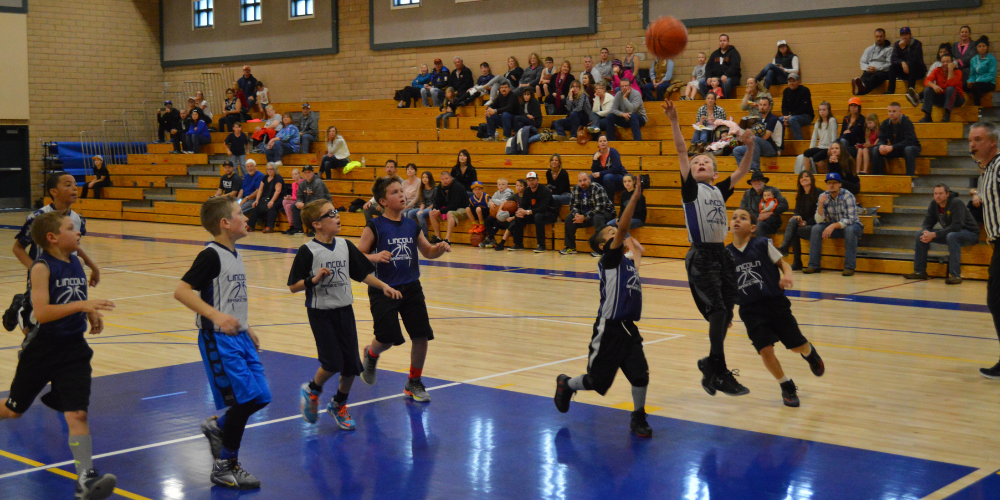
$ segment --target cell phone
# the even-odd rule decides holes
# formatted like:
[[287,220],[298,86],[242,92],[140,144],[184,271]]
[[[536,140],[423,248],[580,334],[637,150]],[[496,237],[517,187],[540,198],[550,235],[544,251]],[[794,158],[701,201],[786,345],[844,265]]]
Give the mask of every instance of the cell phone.
[[650,174],[640,174],[639,177],[640,184],[643,190],[644,189],[649,189],[651,184]]

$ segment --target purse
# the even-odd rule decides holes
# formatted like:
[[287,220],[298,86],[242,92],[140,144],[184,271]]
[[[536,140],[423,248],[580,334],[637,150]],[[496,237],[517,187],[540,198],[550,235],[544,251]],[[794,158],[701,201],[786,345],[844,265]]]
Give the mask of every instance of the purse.
[[580,126],[577,131],[576,136],[576,142],[580,145],[585,145],[590,139],[590,134],[585,126]]

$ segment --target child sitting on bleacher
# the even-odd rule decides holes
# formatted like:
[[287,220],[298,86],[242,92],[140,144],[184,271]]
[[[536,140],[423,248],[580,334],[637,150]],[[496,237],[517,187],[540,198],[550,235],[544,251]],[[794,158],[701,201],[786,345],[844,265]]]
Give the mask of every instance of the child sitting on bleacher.
[[705,52],[698,52],[698,65],[695,66],[692,72],[692,80],[687,83],[683,96],[681,96],[680,100],[695,100],[698,93],[700,79],[704,77],[707,59]]
[[880,122],[876,113],[871,113],[866,117],[865,128],[865,142],[862,146],[858,148],[858,156],[856,162],[859,174],[868,174],[870,166],[870,149],[876,145],[880,132]]
[[473,227],[469,233],[480,234],[485,231],[485,218],[489,216],[490,212],[489,203],[489,196],[485,194],[483,184],[479,181],[473,181],[472,186],[473,193],[470,197],[469,219],[473,222]]
[[777,207],[777,201],[774,197],[773,193],[769,190],[765,190],[761,192],[762,198],[759,204],[759,212],[773,212]]
[[713,78],[709,78],[707,82],[710,88],[708,92],[713,93],[719,98],[726,98],[723,90],[720,86],[721,84],[720,79],[716,77],[711,77]]

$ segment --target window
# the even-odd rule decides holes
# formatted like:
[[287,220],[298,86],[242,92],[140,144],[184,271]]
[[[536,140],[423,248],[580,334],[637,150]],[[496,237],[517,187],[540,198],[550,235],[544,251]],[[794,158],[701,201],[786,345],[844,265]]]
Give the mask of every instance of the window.
[[194,27],[197,28],[214,26],[213,4],[213,0],[194,0],[193,4],[194,10]]
[[261,21],[261,0],[241,0],[241,23],[256,23]]
[[313,0],[290,0],[290,17],[293,18],[308,17],[313,16],[314,12],[313,7]]
[[392,0],[392,8],[399,8],[420,7],[420,0]]

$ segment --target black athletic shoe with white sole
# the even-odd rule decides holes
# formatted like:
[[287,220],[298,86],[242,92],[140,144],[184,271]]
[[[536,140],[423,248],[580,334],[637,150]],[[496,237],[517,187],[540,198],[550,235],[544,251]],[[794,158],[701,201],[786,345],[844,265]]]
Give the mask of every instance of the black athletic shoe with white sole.
[[117,483],[116,475],[108,474],[101,475],[94,469],[90,469],[84,474],[80,476],[76,485],[75,496],[75,500],[102,500],[111,496]]
[[726,394],[732,396],[739,396],[749,394],[749,389],[739,383],[734,377],[739,375],[739,370],[730,370],[717,373],[712,379],[711,384],[713,388]]
[[570,377],[564,374],[560,374],[557,378],[557,385],[554,400],[557,410],[563,413],[568,412],[571,400],[575,392],[568,384]]
[[714,374],[712,368],[711,360],[707,357],[701,359],[696,363],[703,376],[701,383],[703,388],[709,395],[714,396],[716,393],[716,389],[712,386],[711,381]]
[[800,401],[797,395],[797,388],[792,380],[789,380],[780,384],[782,391],[782,398],[785,406],[794,407],[800,407]]
[[637,436],[647,438],[652,437],[652,428],[648,425],[644,408],[631,412],[630,430]]
[[990,368],[980,368],[980,374],[986,378],[1000,380],[1000,362],[999,362]]

